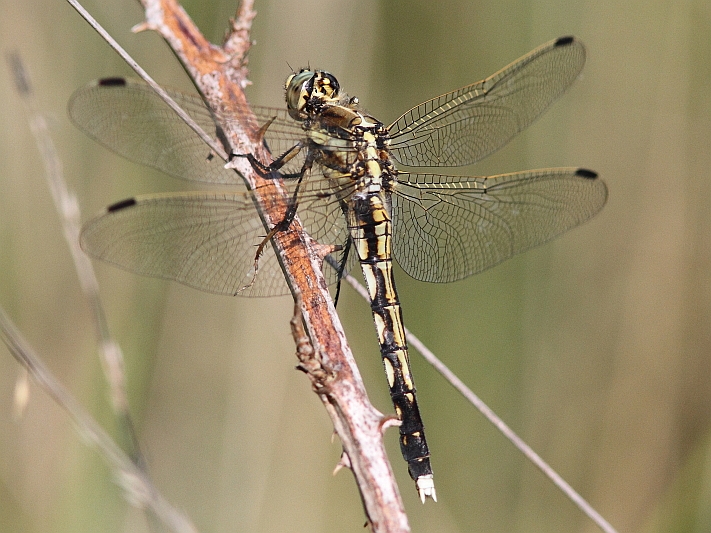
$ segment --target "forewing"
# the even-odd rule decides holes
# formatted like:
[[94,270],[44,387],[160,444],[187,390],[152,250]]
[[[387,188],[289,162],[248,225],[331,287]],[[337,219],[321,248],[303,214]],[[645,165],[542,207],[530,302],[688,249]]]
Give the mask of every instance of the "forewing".
[[573,37],[564,37],[545,44],[519,59],[487,79],[425,102],[409,110],[390,126],[392,156],[403,165],[436,167],[466,165],[476,162],[500,148],[518,133],[529,125],[572,84],[582,70],[585,60],[585,49],[583,43]]
[[138,274],[173,280],[207,292],[226,295],[265,296],[286,294],[288,290],[271,244],[266,246],[259,262],[258,274],[252,285],[254,260],[257,247],[266,233],[249,194],[185,193],[142,196],[115,204],[85,225],[81,234],[81,246],[89,255]]
[[[76,126],[89,136],[107,148],[132,161],[155,168],[175,177],[194,181],[235,185],[243,185],[242,179],[235,171],[223,168],[225,163],[220,158],[211,156],[211,150],[179,116],[163,102],[151,88],[142,82],[120,78],[96,81],[76,91],[72,96],[68,105],[69,115]],[[212,116],[199,97],[172,91],[168,94],[210,135],[216,137],[216,127]]]
[[[140,81],[120,78],[93,81],[75,92],[69,102],[68,109],[70,117],[76,126],[105,147],[132,161],[155,168],[175,177],[193,181],[243,186],[243,179],[233,170],[223,168],[225,162],[212,154],[210,149],[180,117],[161,100],[151,87]],[[257,123],[254,127],[258,128],[274,119],[264,136],[276,157],[294,145],[303,135],[303,129],[281,109],[254,106]],[[199,96],[168,90],[169,95],[186,111],[205,132],[217,138],[217,126],[210,111]],[[285,172],[299,170],[303,160],[303,155],[293,161]]]
[[466,177],[400,173],[392,200],[394,228],[393,255],[404,270],[415,279],[430,282],[451,282],[485,270],[519,253],[546,242],[589,219],[605,205],[608,189],[593,171],[575,168],[554,168],[521,172],[490,177]]

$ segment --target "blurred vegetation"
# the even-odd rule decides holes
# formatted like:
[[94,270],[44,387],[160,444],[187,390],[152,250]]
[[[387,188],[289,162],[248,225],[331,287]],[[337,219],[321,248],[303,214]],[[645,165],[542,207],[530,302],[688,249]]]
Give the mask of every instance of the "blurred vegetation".
[[[317,66],[336,73],[344,88],[386,123],[423,100],[487,76],[545,41],[568,33],[580,37],[588,46],[588,62],[581,80],[542,119],[504,149],[467,172],[485,174],[551,166],[584,166],[597,170],[610,187],[610,202],[597,218],[556,241],[461,283],[431,286],[398,276],[406,323],[621,532],[706,532],[711,530],[711,181],[711,8],[709,2],[599,2],[459,0],[330,2],[261,0],[254,26],[249,95],[254,103],[281,106],[283,80],[292,67]],[[270,531],[361,531],[364,517],[350,474],[330,475],[341,448],[331,441],[330,421],[295,364],[288,326],[290,298],[260,300],[218,297],[97,264],[110,327],[125,352],[131,404],[152,477],[167,498],[190,515],[203,532]],[[0,73],[0,302],[59,378],[117,439],[87,304],[82,298],[23,111],[5,68]],[[420,505],[399,455],[395,431],[386,436],[414,531],[511,532],[596,531],[595,527],[414,353],[413,364],[433,457],[440,503]],[[0,530],[19,533],[149,531],[144,514],[128,505],[96,451],[86,447],[62,411],[35,387],[23,418],[13,420],[12,393],[20,369],[0,346]],[[29,68],[41,108],[48,114],[69,183],[80,199],[84,219],[115,200],[141,193],[185,189],[192,186],[124,161],[84,137],[68,121],[64,106],[73,90],[94,78],[131,72],[64,1],[0,1],[0,51],[18,50]],[[159,82],[187,90],[191,85],[165,44],[155,34],[128,31],[142,19],[137,3],[88,1],[85,5]],[[367,304],[346,290],[339,308],[373,402],[385,412],[391,410]],[[183,4],[207,36],[218,43],[237,5],[226,0]]]

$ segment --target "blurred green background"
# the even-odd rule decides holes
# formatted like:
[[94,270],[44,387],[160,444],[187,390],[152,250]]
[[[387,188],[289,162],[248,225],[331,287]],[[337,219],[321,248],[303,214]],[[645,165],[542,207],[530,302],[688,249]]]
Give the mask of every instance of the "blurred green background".
[[[260,0],[253,31],[250,98],[255,104],[282,105],[282,83],[291,68],[312,65],[335,73],[346,90],[387,123],[418,102],[483,78],[551,38],[574,33],[589,47],[583,78],[544,117],[502,150],[470,170],[484,175],[550,166],[586,166],[599,172],[610,188],[610,200],[601,214],[583,227],[478,276],[450,285],[430,285],[397,276],[406,323],[621,532],[711,532],[711,177],[711,4],[704,2],[466,0],[329,2]],[[288,323],[292,309],[290,298],[254,299],[219,297],[96,264],[110,327],[125,353],[131,405],[151,475],[165,496],[191,516],[202,532],[363,531],[364,516],[350,473],[331,474],[340,450],[328,418],[296,364]],[[118,435],[96,349],[89,309],[81,294],[22,107],[3,64],[0,75],[0,302],[59,378],[112,434]],[[395,430],[386,437],[414,532],[594,532],[597,528],[413,352],[413,365],[433,456],[439,503],[421,506],[399,455]],[[126,502],[101,458],[82,441],[65,414],[34,385],[24,418],[13,420],[12,395],[20,367],[0,345],[0,532],[148,532],[145,516]],[[70,186],[78,195],[85,219],[109,203],[140,193],[190,189],[190,185],[122,160],[83,136],[68,121],[64,107],[72,91],[94,78],[131,72],[65,2],[0,0],[0,51],[19,50],[32,76],[41,109],[47,114]],[[85,5],[161,84],[189,90],[189,80],[157,34],[129,32],[143,17],[136,2],[89,1]],[[339,309],[373,402],[386,413],[391,411],[368,305],[346,289]],[[212,42],[220,42],[236,6],[233,1],[191,1],[184,6]]]

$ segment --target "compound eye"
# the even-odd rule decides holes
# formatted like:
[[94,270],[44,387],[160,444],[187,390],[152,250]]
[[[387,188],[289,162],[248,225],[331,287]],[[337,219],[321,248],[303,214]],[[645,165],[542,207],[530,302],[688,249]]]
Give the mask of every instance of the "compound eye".
[[314,90],[314,80],[316,75],[313,71],[303,70],[297,74],[293,74],[288,77],[285,83],[287,108],[291,116],[297,120],[306,118],[304,109]]
[[337,98],[340,90],[340,86],[335,76],[325,71],[321,71],[316,74],[314,82],[314,93],[318,92],[318,95],[330,99]]

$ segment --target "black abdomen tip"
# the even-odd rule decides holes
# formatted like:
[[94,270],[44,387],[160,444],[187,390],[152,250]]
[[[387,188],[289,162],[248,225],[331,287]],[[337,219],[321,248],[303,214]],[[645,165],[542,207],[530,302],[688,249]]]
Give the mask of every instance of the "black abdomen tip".
[[108,87],[121,86],[125,86],[127,83],[125,78],[117,77],[111,77],[107,78],[99,79],[98,85]]
[[594,179],[598,177],[597,173],[591,170],[582,168],[580,168],[576,171],[575,175],[581,177],[589,179]]
[[113,204],[108,207],[107,210],[108,213],[114,212],[136,205],[136,201],[134,197],[129,199],[123,200]]
[[556,40],[555,45],[556,47],[561,46],[565,46],[570,44],[575,40],[575,36],[566,36],[560,38]]

